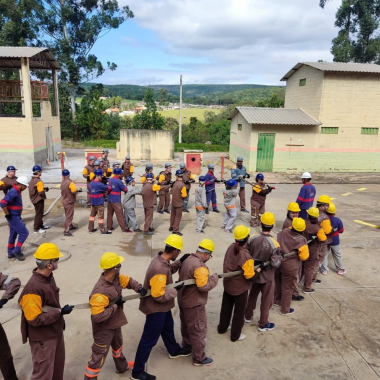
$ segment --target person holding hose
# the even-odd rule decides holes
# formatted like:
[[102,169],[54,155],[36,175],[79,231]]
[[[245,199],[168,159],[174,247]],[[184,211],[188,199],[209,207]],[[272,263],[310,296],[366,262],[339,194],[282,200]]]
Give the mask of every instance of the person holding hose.
[[241,212],[246,212],[246,213],[250,212],[246,209],[245,190],[245,178],[250,178],[250,174],[249,173],[248,174],[246,169],[243,165],[243,157],[238,155],[237,159],[237,163],[235,167],[231,169],[231,178],[236,181],[237,181],[239,185],[239,189],[240,205]]
[[242,274],[231,277],[225,277],[223,280],[224,289],[219,323],[217,330],[219,334],[224,334],[227,330],[230,324],[232,315],[231,334],[231,342],[243,340],[247,337],[241,332],[244,325],[244,315],[247,303],[248,292],[251,287],[251,280],[255,274],[254,267],[254,261],[247,248],[247,244],[249,239],[250,228],[240,225],[234,228],[234,236],[235,242],[229,246],[226,252],[223,265],[223,273],[233,272],[239,270],[243,270]]
[[265,184],[264,180],[264,176],[262,173],[258,173],[255,178],[256,184],[252,187],[251,206],[251,220],[250,224],[252,227],[256,227],[260,225],[260,221],[259,220],[261,216],[265,211],[265,205],[266,197],[272,190],[271,186]]

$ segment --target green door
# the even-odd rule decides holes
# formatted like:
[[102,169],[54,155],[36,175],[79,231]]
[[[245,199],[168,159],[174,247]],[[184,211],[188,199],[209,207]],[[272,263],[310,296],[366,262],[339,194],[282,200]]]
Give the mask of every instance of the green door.
[[259,133],[258,136],[257,159],[257,165],[256,172],[271,172],[273,169],[274,144],[275,138],[275,134],[269,133]]

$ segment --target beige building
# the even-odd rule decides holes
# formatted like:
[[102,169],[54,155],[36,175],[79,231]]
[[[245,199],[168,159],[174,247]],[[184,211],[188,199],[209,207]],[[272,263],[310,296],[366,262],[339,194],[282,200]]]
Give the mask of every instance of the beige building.
[[[37,165],[45,165],[47,160],[51,161],[57,159],[57,152],[61,150],[61,141],[57,76],[57,71],[61,69],[59,64],[47,48],[27,47],[0,47],[0,69],[19,71],[20,80],[0,80],[0,167],[4,169],[8,164],[23,168]],[[53,107],[51,106],[49,92],[49,83],[31,80],[31,70],[49,70],[52,75],[52,91]]]
[[298,63],[281,80],[286,82],[285,109],[267,109],[247,107],[238,107],[230,116],[231,124],[230,157],[234,161],[238,155],[243,155],[250,171],[272,171],[281,172],[285,171],[340,172],[380,172],[380,65],[370,64],[340,63],[315,62],[317,63]]

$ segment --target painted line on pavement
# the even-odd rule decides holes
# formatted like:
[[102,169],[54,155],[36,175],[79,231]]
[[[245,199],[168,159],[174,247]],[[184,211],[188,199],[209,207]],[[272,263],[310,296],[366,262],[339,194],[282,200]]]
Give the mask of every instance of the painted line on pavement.
[[357,191],[363,191],[368,189],[366,188],[361,188],[357,189]]
[[335,200],[337,198],[330,197],[331,200]]
[[354,194],[350,192],[348,192],[340,195],[344,196],[348,196]]
[[378,225],[373,224],[365,222],[358,220],[354,220],[354,222],[364,225],[372,227],[378,229],[380,228],[380,226]]

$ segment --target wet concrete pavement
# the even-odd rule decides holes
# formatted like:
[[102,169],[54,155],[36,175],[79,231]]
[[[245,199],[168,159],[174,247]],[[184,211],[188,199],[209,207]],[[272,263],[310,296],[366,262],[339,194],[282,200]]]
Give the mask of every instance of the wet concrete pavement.
[[[229,340],[229,334],[220,335],[216,332],[219,316],[223,287],[221,282],[210,294],[207,308],[208,332],[206,353],[215,360],[212,367],[201,368],[192,366],[191,358],[169,359],[161,339],[154,349],[148,363],[148,371],[161,379],[174,380],[180,378],[190,380],[202,378],[206,380],[229,379],[342,379],[372,380],[380,378],[380,335],[378,327],[380,320],[379,278],[380,268],[378,249],[380,242],[380,216],[378,212],[380,204],[380,185],[333,184],[317,186],[318,196],[325,193],[334,198],[338,216],[343,220],[345,231],[341,238],[344,265],[347,271],[346,276],[338,276],[331,260],[329,275],[321,276],[322,284],[315,285],[316,293],[305,296],[304,302],[292,302],[296,312],[291,316],[281,317],[276,306],[271,309],[270,321],[276,324],[275,331],[260,333],[257,329],[258,313],[256,312],[251,323],[245,324],[243,332],[248,335],[246,340],[233,343]],[[100,274],[99,259],[103,252],[114,251],[126,257],[121,272],[142,282],[151,258],[164,247],[163,241],[168,235],[169,215],[154,214],[155,236],[149,237],[139,234],[123,235],[118,227],[112,235],[88,234],[87,227],[89,210],[78,202],[75,212],[74,222],[80,225],[73,238],[63,237],[63,211],[59,203],[44,220],[52,227],[43,235],[31,233],[25,246],[27,258],[24,262],[6,260],[7,226],[0,227],[0,246],[4,247],[0,260],[0,270],[20,278],[24,285],[29,278],[34,264],[32,255],[38,243],[55,242],[69,259],[61,263],[54,275],[61,290],[61,305],[85,302]],[[75,310],[65,318],[66,361],[65,380],[82,379],[87,361],[91,352],[92,336],[89,310]],[[212,213],[206,217],[206,234],[195,234],[194,191],[190,200],[191,211],[183,216],[181,230],[184,234],[184,253],[194,252],[200,240],[205,237],[213,239],[216,245],[215,254],[208,264],[211,273],[222,272],[223,257],[227,247],[233,240],[232,236],[221,231],[220,226],[223,218],[222,185],[217,190],[220,214]],[[31,359],[29,346],[21,343],[19,312],[12,310],[1,310],[0,317],[10,342],[20,380],[30,379]],[[124,309],[130,324],[123,327],[124,343],[123,350],[128,360],[133,360],[142,331],[145,317],[138,309],[138,299],[125,304]],[[274,213],[277,220],[276,231],[279,231],[286,214],[286,205],[296,199],[300,185],[279,183],[267,199],[267,210]],[[98,379],[127,379],[130,374],[116,375],[111,355],[109,355]],[[177,306],[173,309],[176,337],[180,343],[179,311]],[[249,224],[249,214],[239,214],[236,223]],[[143,221],[143,209],[139,206],[136,210],[140,226]],[[47,196],[52,199],[59,194],[59,189],[53,188]],[[32,221],[26,220],[27,228],[32,232]],[[79,199],[85,199],[85,194],[80,194]],[[133,293],[126,289],[125,295]]]

